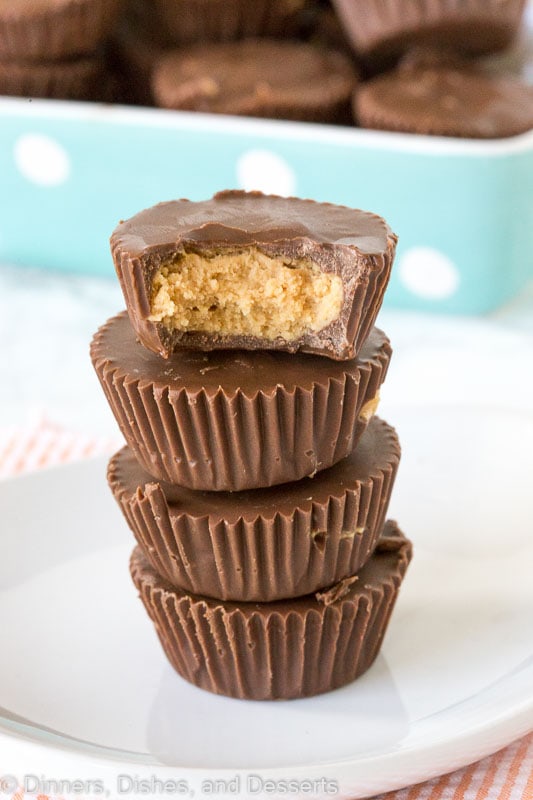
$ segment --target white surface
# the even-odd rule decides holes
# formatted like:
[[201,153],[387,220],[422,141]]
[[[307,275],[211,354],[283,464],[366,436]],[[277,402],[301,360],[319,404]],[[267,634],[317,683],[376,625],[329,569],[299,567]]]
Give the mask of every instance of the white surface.
[[[247,798],[246,775],[338,781],[337,797],[358,797],[409,784],[473,761],[533,728],[533,496],[530,489],[533,470],[533,345],[530,338],[485,323],[388,314],[388,329],[396,344],[396,357],[386,384],[381,412],[399,428],[404,454],[390,512],[415,542],[416,552],[380,657],[372,670],[351,686],[319,698],[288,703],[247,703],[215,697],[187,685],[167,665],[151,625],[130,583],[126,565],[133,540],[106,488],[103,461],[43,472],[0,485],[0,507],[7,520],[0,543],[0,628],[10,654],[0,662],[0,706],[20,722],[4,723],[4,729],[22,737],[0,739],[3,763],[13,772],[43,770],[47,774],[99,776],[113,787],[117,772],[186,779],[193,788],[208,777],[241,775],[242,796]],[[39,727],[54,730],[60,738],[38,731]],[[20,719],[30,723],[23,734]]]

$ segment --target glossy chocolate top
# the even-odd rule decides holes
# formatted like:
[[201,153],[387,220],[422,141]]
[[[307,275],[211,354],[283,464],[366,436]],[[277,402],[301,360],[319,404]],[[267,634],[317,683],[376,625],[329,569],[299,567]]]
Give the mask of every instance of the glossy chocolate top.
[[365,254],[382,254],[388,250],[391,232],[386,222],[375,214],[332,204],[232,190],[217,193],[210,200],[195,202],[184,199],[161,203],[143,211],[118,225],[111,237],[112,250],[126,253],[131,257],[139,257],[151,250],[173,249],[182,244],[196,250],[209,250],[219,247],[245,247],[281,244],[284,254],[290,255],[291,245],[300,257],[320,245],[344,245]]

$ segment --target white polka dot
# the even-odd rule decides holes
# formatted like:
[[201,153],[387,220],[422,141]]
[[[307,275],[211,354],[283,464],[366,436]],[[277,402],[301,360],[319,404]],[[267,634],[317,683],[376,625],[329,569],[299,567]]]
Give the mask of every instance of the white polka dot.
[[250,191],[255,190],[285,196],[295,195],[296,177],[294,171],[284,159],[269,150],[251,150],[244,153],[237,162],[237,177],[240,188]]
[[14,156],[17,167],[26,179],[43,186],[55,186],[65,182],[70,174],[70,160],[63,147],[51,138],[40,134],[25,134],[16,141],[14,148]]
[[398,266],[399,277],[402,282],[412,293],[424,298],[436,300],[449,298],[457,291],[460,281],[460,276],[457,266],[443,253],[435,249],[427,247],[416,247],[405,252]]

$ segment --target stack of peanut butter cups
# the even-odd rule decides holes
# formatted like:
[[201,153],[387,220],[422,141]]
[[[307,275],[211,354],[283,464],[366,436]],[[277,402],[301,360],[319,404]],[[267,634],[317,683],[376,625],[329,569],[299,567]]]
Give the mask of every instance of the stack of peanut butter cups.
[[170,662],[182,677],[205,690],[238,698],[285,699],[310,696],[344,686],[368,669],[378,654],[411,554],[411,544],[386,514],[401,455],[395,429],[374,415],[392,351],[385,333],[374,327],[394,258],[396,238],[384,220],[371,213],[304,200],[228,190],[204,202],[176,201],[157,205],[118,225],[111,239],[113,257],[128,309],[109,321],[94,335],[90,356],[127,445],[109,461],[108,482],[137,541],[130,564],[132,577]]
[[0,2],[0,95],[13,95],[48,98],[91,100],[105,99],[107,79],[104,46],[120,15],[124,0],[4,0]]

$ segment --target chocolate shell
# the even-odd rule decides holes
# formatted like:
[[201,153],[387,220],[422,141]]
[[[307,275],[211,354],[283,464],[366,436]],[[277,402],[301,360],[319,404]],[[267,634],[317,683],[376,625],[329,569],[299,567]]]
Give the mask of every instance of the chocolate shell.
[[354,112],[360,126],[375,129],[400,131],[421,134],[483,139],[510,137],[533,129],[533,88],[509,77],[491,76],[471,66],[461,68],[444,64],[419,63],[415,60],[404,63],[396,70],[373,79],[361,86],[354,96]]
[[411,544],[391,521],[384,528],[385,548],[378,546],[373,556],[359,573],[322,592],[295,599],[268,603],[234,603],[211,600],[174,589],[155,572],[139,548],[134,551],[130,564],[132,577],[147,611],[153,622],[166,655],[177,672],[188,681],[208,691],[237,698],[260,700],[289,699],[313,696],[342,686],[352,681],[369,668],[379,652],[400,587],[412,555]]
[[94,52],[112,29],[119,15],[123,0],[7,0],[0,3],[0,60],[22,62],[59,60]]
[[266,39],[248,39],[243,41],[205,45],[176,49],[163,56],[154,68],[152,85],[155,104],[164,108],[269,118],[344,124],[350,121],[350,100],[357,81],[355,69],[350,59],[336,51],[298,41]]
[[99,54],[65,61],[33,63],[21,63],[0,61],[0,95],[40,98],[91,100],[100,99],[105,75],[105,68],[103,59]]
[[108,481],[130,527],[153,568],[172,585],[189,592],[223,600],[266,602],[309,594],[329,586],[358,571],[370,556],[381,533],[400,458],[400,446],[394,430],[375,417],[353,452],[336,465],[310,478],[272,488],[229,493],[192,491],[175,485],[155,482],[138,464],[129,448],[122,449],[111,459],[108,470]]
[[[263,195],[259,192],[223,191],[203,203],[180,200],[158,204],[119,224],[111,236],[112,254],[133,327],[143,344],[166,358],[177,348],[188,347],[207,351],[216,349],[279,350],[320,354],[340,361],[356,357],[374,324],[389,279],[397,239],[383,219],[371,213],[314,201]],[[232,281],[222,277],[236,295],[227,306],[217,289],[218,277],[211,283],[209,269],[216,256],[224,261],[227,269],[238,263],[241,273]],[[195,266],[186,270],[186,281],[198,279],[198,263],[206,276],[201,286],[203,306],[199,309],[199,286],[184,290],[170,303],[164,281],[180,279],[180,273],[191,261]],[[158,303],[162,297],[170,310],[178,301],[187,323],[166,322]],[[253,265],[254,291],[247,285],[246,260],[250,255]],[[282,335],[271,319],[278,313],[283,316]],[[303,312],[309,310],[309,327],[302,326]],[[225,313],[231,317],[225,333],[222,321]],[[245,333],[265,329],[269,334]],[[270,278],[269,269],[278,271]]]
[[526,0],[463,0],[459,3],[455,0],[392,0],[386,3],[381,0],[365,0],[364,4],[359,0],[332,0],[346,33],[358,55],[367,62],[384,65],[393,61],[411,47],[420,45],[449,47],[464,55],[477,55],[501,50],[508,46],[517,34]]
[[149,0],[135,0],[132,4],[136,15],[147,22],[149,26],[159,27],[169,44],[204,43],[234,40],[258,36],[275,35],[290,35],[296,33],[300,26],[300,17],[307,0]]
[[387,371],[392,349],[386,335],[375,328],[357,360],[338,362],[323,357],[272,352],[221,351],[208,353],[184,349],[166,361],[139,344],[125,312],[108,321],[94,336],[91,346],[92,361],[112,410],[127,441],[143,468],[155,478],[189,488],[211,491],[237,491],[294,481],[330,467],[348,455],[365,429],[377,405],[379,390]]

